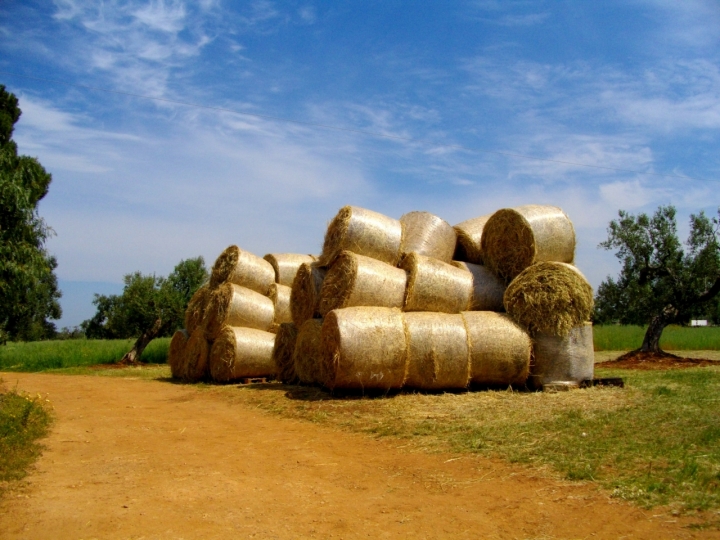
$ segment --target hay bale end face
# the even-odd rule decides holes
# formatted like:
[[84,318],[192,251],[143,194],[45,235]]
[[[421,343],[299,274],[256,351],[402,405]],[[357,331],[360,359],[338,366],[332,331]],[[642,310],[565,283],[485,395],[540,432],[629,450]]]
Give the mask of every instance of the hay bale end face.
[[534,361],[531,368],[530,380],[534,387],[538,388],[557,383],[579,383],[594,379],[594,362],[593,329],[592,324],[588,322],[571,330],[567,336],[563,337],[541,333],[537,333],[534,337]]
[[320,267],[315,264],[310,264],[304,263],[299,268],[291,289],[290,307],[292,320],[298,328],[307,320],[316,317],[320,317],[320,297],[321,289],[328,269]]
[[484,215],[464,221],[454,226],[457,236],[457,244],[454,258],[461,261],[477,264],[483,264],[481,241],[484,227],[490,215]]
[[242,286],[261,294],[266,295],[271,284],[275,282],[275,271],[269,262],[249,252],[242,250],[235,244],[225,249],[217,259],[213,266],[210,281],[210,288],[216,288],[227,282]]
[[167,362],[170,368],[172,377],[177,379],[181,379],[185,377],[187,359],[186,354],[187,342],[190,335],[186,329],[181,329],[174,333],[169,346]]
[[424,256],[431,257],[447,263],[451,261],[456,248],[457,236],[454,228],[439,217],[427,212],[415,211],[404,214],[400,219],[403,229],[403,234],[401,250],[401,257],[413,252]]
[[296,373],[294,364],[293,355],[296,343],[298,332],[297,327],[292,323],[280,323],[277,333],[274,346],[272,356],[275,363],[277,376],[280,381],[286,384],[296,384],[299,380]]
[[470,376],[470,357],[466,329],[462,315],[426,312],[413,312],[404,314],[405,327],[408,345],[408,375],[405,385],[414,388],[428,390],[442,390],[463,389],[467,387]]
[[277,254],[273,253],[271,254],[266,254],[263,258],[271,264],[275,273],[275,282],[279,284],[291,287],[298,270],[302,264],[310,264],[316,261],[316,256],[290,253],[283,253]]
[[574,228],[568,216],[559,208],[553,206],[527,205],[511,209],[500,209],[490,217],[485,225],[481,241],[481,247],[484,263],[490,270],[508,283],[529,266],[537,262],[550,261],[573,263],[576,242]]
[[275,375],[276,369],[273,357],[273,352],[276,336],[268,332],[251,328],[224,327],[213,344],[210,353],[210,372],[213,380],[220,382],[229,382],[243,378],[264,377],[271,377]]
[[292,318],[290,306],[291,288],[281,284],[272,284],[268,292],[268,296],[274,305],[274,324],[278,325],[282,323],[292,322]]
[[407,276],[404,270],[391,266],[378,260],[348,251],[344,251],[336,260],[332,267],[328,271],[322,286],[319,310],[323,316],[335,309],[357,306],[370,306],[393,307],[401,308],[403,306],[407,280]]
[[275,310],[273,302],[269,298],[249,289],[237,285],[233,283],[225,283],[214,292],[207,308],[203,324],[207,339],[215,340],[224,326],[247,327],[267,331],[274,322]]
[[472,311],[493,311],[500,312],[504,311],[504,307],[503,300],[506,287],[505,283],[491,272],[485,266],[476,264],[458,261],[453,261],[453,265],[471,273],[473,278],[473,292],[469,310]]
[[199,327],[190,335],[186,345],[186,363],[183,378],[188,381],[195,382],[206,378],[208,371],[208,365],[210,344],[206,338],[203,328]]
[[320,266],[330,266],[341,253],[346,250],[362,255],[374,258],[394,266],[398,263],[403,233],[402,225],[399,221],[371,210],[350,206],[344,206],[328,226],[324,242],[323,249],[318,261]]
[[512,281],[505,292],[504,303],[506,311],[521,325],[528,329],[531,333],[538,332],[561,336],[565,336],[575,327],[589,320],[594,306],[593,292],[592,288],[580,271],[573,265],[555,262],[542,262],[531,266],[526,269]]
[[205,311],[210,301],[212,291],[209,284],[200,287],[191,298],[185,312],[185,326],[189,334],[195,331],[196,328],[201,325],[205,315]]
[[326,376],[322,358],[321,327],[322,329],[323,319],[309,319],[299,328],[295,348],[293,354],[293,361],[296,374],[300,383],[310,385],[324,385],[326,381]]
[[416,253],[411,253],[403,259],[401,266],[407,273],[407,284],[403,307],[404,311],[430,311],[448,313],[459,313],[469,308],[473,292],[473,278],[472,274],[461,268],[432,258],[423,256]]
[[399,309],[372,307],[353,307],[331,311],[326,317],[321,332],[323,359],[327,386],[331,389],[381,390],[400,389],[407,378],[408,352],[402,313]]

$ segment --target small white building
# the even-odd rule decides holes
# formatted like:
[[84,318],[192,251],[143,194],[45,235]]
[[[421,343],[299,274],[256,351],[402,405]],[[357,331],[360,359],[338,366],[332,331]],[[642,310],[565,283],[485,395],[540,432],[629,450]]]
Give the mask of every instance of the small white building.
[[690,322],[690,326],[693,327],[708,326],[708,321],[706,320],[691,320]]

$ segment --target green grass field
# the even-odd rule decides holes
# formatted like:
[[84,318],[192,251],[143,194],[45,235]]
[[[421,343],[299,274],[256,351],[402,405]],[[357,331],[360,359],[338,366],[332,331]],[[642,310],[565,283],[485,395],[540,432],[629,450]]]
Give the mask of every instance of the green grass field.
[[[661,336],[660,347],[667,351],[696,350],[720,350],[720,327],[684,327],[672,325],[666,328]],[[638,349],[641,345],[647,327],[635,326],[602,325],[595,325],[593,329],[595,351],[624,351]]]

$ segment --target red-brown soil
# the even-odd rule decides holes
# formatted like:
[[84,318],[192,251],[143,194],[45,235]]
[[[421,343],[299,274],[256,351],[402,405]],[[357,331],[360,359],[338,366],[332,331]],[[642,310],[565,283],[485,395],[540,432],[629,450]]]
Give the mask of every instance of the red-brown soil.
[[642,510],[607,496],[592,485],[572,484],[534,475],[529,470],[475,456],[408,452],[394,439],[377,440],[298,421],[279,418],[229,401],[225,393],[161,381],[107,377],[18,374],[1,374],[7,385],[47,397],[53,405],[56,419],[44,453],[22,488],[10,493],[0,504],[0,539],[84,539],[347,538],[719,538],[720,530],[689,530],[693,518],[673,516],[662,510]]
[[649,352],[631,351],[623,355],[612,361],[604,362],[601,367],[606,368],[634,369],[645,370],[664,370],[711,366],[719,366],[720,362],[704,358],[692,358],[680,357],[667,352],[659,353]]

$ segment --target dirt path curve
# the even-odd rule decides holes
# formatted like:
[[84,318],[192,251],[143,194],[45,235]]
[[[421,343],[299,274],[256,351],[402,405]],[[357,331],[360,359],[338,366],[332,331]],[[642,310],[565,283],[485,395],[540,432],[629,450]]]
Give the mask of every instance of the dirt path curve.
[[45,452],[28,480],[28,488],[10,495],[0,505],[0,539],[63,539],[320,538],[672,538],[717,537],[717,531],[694,532],[682,526],[688,523],[612,501],[592,488],[530,477],[518,468],[480,458],[403,452],[395,440],[378,441],[297,421],[282,419],[231,403],[215,393],[165,382],[102,377],[17,374],[0,374],[6,383],[31,393],[49,394],[57,417]]

